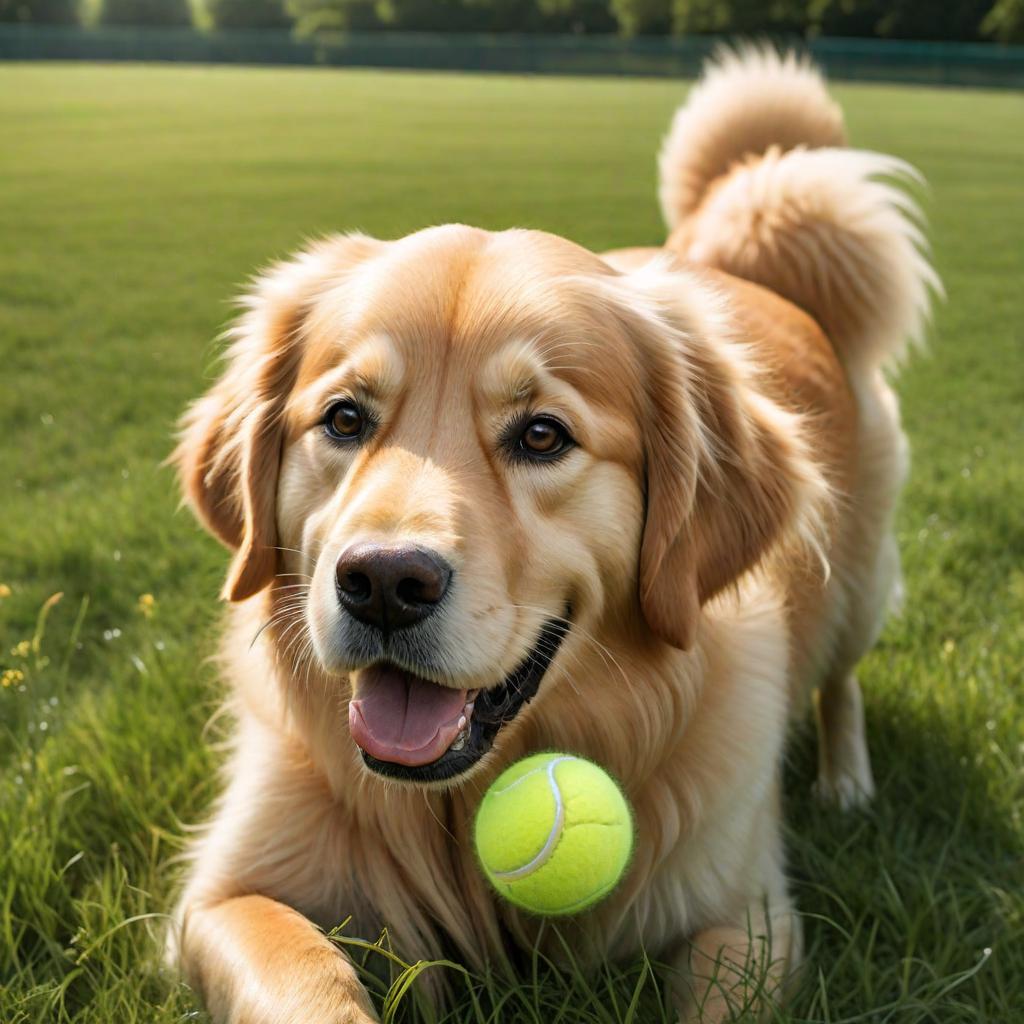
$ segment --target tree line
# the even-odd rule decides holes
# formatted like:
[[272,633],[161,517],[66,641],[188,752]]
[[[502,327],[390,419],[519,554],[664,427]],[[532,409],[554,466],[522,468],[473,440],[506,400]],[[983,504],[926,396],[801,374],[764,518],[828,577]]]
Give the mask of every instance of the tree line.
[[756,34],[767,33],[813,37],[818,35],[896,39],[1024,42],[1024,0],[0,0],[0,22],[171,26],[207,29],[291,29],[302,36],[327,31],[413,30],[424,31],[618,33],[622,35]]

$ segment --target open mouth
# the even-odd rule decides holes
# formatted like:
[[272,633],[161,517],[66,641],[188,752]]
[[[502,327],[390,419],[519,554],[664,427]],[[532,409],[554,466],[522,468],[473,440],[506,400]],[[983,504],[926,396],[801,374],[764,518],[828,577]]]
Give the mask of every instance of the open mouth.
[[360,673],[359,696],[349,704],[349,728],[367,766],[381,775],[410,781],[429,782],[448,780],[466,771],[490,749],[499,730],[514,719],[524,705],[534,697],[570,626],[569,617],[547,620],[531,652],[499,685],[486,689],[458,689],[442,686],[386,663],[373,666]]

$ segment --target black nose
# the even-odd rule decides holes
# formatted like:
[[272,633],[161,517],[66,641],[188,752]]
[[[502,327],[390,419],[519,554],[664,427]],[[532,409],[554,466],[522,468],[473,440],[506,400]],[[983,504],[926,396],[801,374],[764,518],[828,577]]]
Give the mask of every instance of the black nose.
[[347,548],[339,557],[336,568],[337,590],[340,603],[355,619],[386,631],[408,627],[427,617],[444,597],[451,577],[451,568],[440,556],[420,547],[388,547],[376,544],[363,544]]

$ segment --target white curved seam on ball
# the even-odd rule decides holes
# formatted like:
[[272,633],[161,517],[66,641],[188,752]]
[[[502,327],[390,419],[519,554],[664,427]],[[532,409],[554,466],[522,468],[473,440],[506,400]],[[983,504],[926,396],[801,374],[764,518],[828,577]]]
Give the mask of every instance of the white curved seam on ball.
[[[491,872],[495,878],[502,881],[514,881],[527,876],[542,866],[550,858],[556,846],[564,824],[565,808],[561,792],[554,775],[554,770],[559,763],[577,759],[570,756],[555,758],[546,767],[549,782],[555,802],[555,814],[553,824],[544,845],[535,857],[526,864],[518,868],[501,872]],[[531,772],[517,780],[509,789],[533,773]]]
[[561,762],[579,760],[578,758],[572,755],[562,755],[546,765],[542,765],[532,769],[512,782],[505,786],[500,788],[494,787],[489,792],[488,796],[499,796],[507,793],[535,774],[547,771],[554,765]]

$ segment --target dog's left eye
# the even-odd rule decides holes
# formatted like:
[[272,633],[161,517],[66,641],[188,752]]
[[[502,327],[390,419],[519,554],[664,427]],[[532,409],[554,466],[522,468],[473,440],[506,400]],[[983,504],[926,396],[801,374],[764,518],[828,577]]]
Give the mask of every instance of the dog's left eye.
[[553,458],[563,453],[573,446],[574,442],[567,429],[558,421],[548,417],[540,417],[530,420],[524,427],[519,437],[517,447],[518,453],[526,457],[541,458]]
[[324,429],[329,436],[337,440],[349,441],[358,439],[364,432],[366,428],[366,417],[354,402],[346,400],[336,403],[329,409],[324,420]]

